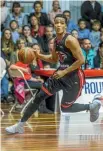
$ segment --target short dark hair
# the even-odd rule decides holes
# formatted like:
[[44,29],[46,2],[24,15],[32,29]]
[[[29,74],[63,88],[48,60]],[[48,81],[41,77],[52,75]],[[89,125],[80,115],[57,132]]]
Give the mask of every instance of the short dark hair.
[[103,43],[102,41],[99,45],[99,48],[103,47]]
[[63,10],[63,15],[65,13],[69,13],[71,16],[71,12],[69,10],[65,10],[64,12]]
[[38,3],[41,7],[42,9],[42,5],[40,1],[35,1],[33,7],[35,10],[35,7]]
[[101,24],[99,20],[94,20],[96,21],[93,21],[92,25],[93,25],[97,24],[101,26]]
[[81,24],[79,23],[83,21],[84,23],[85,21],[85,25],[86,23],[85,19],[82,18],[78,20],[78,24]]
[[10,23],[10,27],[12,23],[14,22],[18,25],[16,26],[19,26],[17,21],[15,20],[11,20]]
[[64,18],[65,20],[66,25],[67,24],[67,20],[65,16],[62,14],[57,14],[54,19],[54,22],[56,18],[61,17],[59,18]]

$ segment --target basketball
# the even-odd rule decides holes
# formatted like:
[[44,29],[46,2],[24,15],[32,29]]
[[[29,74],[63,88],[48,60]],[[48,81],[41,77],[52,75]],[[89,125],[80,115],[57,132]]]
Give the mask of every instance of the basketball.
[[31,64],[33,61],[35,57],[34,53],[33,53],[32,49],[27,47],[27,48],[22,49],[18,51],[18,57],[19,61],[25,64]]

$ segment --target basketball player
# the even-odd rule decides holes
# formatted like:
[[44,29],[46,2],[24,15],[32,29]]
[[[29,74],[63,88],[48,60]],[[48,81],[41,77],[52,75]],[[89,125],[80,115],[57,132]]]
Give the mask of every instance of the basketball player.
[[40,103],[45,99],[54,94],[58,91],[62,89],[63,91],[63,97],[61,103],[61,110],[64,112],[78,112],[86,110],[90,110],[90,121],[93,122],[97,120],[99,116],[99,110],[101,106],[101,103],[99,99],[94,98],[91,104],[82,104],[74,103],[79,96],[80,96],[82,88],[84,84],[84,75],[82,71],[80,69],[81,65],[85,63],[85,62],[81,49],[77,40],[73,37],[70,34],[66,33],[66,20],[64,16],[59,14],[55,17],[54,24],[56,32],[57,37],[54,41],[55,45],[51,55],[45,55],[38,53],[35,54],[41,59],[48,62],[54,63],[58,62],[59,59],[60,63],[60,67],[57,70],[43,85],[40,91],[37,95],[34,101],[29,105],[20,121],[16,124],[12,126],[6,128],[6,131],[10,133],[23,133],[24,131],[24,127],[25,123],[31,116],[39,107]]

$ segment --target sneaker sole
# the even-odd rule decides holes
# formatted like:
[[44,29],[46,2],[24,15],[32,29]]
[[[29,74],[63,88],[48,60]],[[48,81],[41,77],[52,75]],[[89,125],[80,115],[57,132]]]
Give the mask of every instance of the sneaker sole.
[[96,108],[92,110],[95,110],[97,113],[97,115],[95,119],[91,118],[92,112],[90,116],[90,121],[93,122],[94,122],[98,119],[99,115],[99,110],[101,106],[101,103],[99,101],[95,101],[98,103],[96,107],[94,107]]

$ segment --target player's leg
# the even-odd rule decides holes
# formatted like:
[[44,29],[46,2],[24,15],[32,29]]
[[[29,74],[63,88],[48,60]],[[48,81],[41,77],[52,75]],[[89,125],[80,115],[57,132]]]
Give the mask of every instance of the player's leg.
[[[68,91],[65,91],[65,88],[63,91],[63,96],[61,104],[61,110],[64,112],[78,112],[88,110],[90,111],[90,121],[93,122],[97,120],[99,116],[99,110],[101,106],[101,101],[97,97],[93,99],[92,103],[88,104],[84,104],[74,103],[80,94],[82,89],[81,90],[80,82],[78,78],[79,77],[75,78],[75,81],[74,78],[72,82],[75,84],[73,86],[69,87],[68,86]],[[74,80],[75,82],[73,82]]]
[[25,123],[37,109],[38,109],[41,102],[54,94],[61,89],[59,83],[58,85],[58,80],[50,78],[44,83],[44,86],[43,84],[42,88],[38,94],[37,93],[36,97],[33,102],[30,103],[27,108],[23,116],[19,122],[19,123],[16,124],[12,126],[7,127],[6,130],[7,132],[12,133],[23,133],[24,131],[24,127],[22,127],[26,124]]

